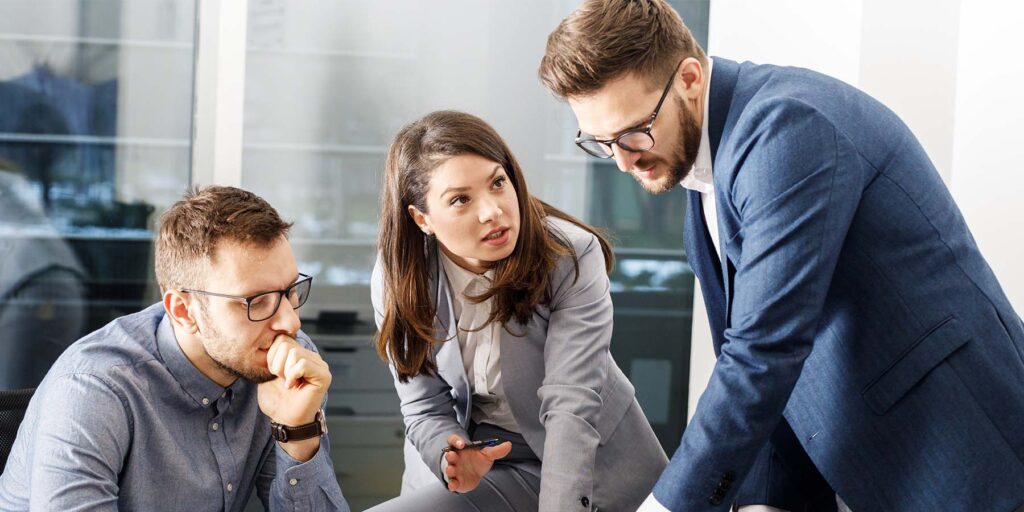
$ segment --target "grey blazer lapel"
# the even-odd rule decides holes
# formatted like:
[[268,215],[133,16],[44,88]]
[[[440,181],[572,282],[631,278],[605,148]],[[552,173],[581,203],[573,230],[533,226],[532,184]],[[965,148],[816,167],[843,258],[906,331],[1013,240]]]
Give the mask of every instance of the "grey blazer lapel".
[[468,428],[469,413],[471,405],[471,396],[465,371],[459,342],[457,338],[457,323],[454,316],[454,310],[451,304],[452,298],[448,280],[439,256],[436,244],[429,251],[429,264],[433,274],[433,283],[436,289],[435,300],[435,336],[443,336],[447,340],[436,348],[435,359],[439,373],[451,387],[453,396],[456,401],[456,412],[458,420],[464,428]]

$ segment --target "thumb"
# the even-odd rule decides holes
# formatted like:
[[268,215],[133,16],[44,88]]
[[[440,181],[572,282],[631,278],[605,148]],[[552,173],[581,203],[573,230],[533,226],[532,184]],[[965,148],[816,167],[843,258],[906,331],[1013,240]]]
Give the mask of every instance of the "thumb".
[[512,446],[510,442],[507,441],[496,446],[481,449],[481,453],[491,460],[495,460],[503,458],[510,453]]
[[447,440],[449,446],[460,449],[465,446],[465,442],[463,438],[457,434],[451,434]]

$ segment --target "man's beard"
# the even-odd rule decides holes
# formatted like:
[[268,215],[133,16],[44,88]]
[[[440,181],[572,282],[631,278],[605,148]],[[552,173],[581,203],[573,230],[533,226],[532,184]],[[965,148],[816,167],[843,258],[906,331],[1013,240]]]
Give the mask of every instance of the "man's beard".
[[[687,176],[695,163],[700,146],[701,132],[701,126],[697,123],[696,116],[683,104],[683,100],[677,95],[672,95],[681,115],[679,119],[679,132],[682,138],[681,143],[676,146],[671,155],[671,160],[667,162],[668,166],[667,174],[656,180],[645,180],[634,173],[630,173],[639,184],[647,191],[653,194],[660,194],[671,190]],[[651,162],[645,162],[643,156],[632,167],[644,169],[651,167]]]
[[[233,376],[253,382],[257,384],[270,381],[276,378],[268,369],[260,368],[245,368],[242,361],[232,361],[230,356],[226,354],[220,354],[220,349],[229,349],[236,344],[224,335],[210,320],[205,304],[200,305],[206,326],[205,333],[201,333],[205,339],[203,345],[207,354],[216,366]],[[212,347],[217,353],[211,352]]]

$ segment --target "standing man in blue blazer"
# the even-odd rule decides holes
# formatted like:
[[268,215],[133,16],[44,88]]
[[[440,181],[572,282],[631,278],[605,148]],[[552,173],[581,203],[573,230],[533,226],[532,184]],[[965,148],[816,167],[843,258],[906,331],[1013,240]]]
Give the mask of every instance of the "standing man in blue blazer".
[[718,361],[676,453],[641,510],[724,511],[734,504],[745,510],[931,511],[1012,511],[1024,504],[1024,327],[975,243],[949,191],[913,134],[890,110],[857,89],[812,71],[708,58],[673,9],[662,0],[585,0],[549,37],[539,76],[547,87],[570,104],[578,120],[577,144],[590,155],[612,159],[651,193],[669,192],[681,184],[688,192],[685,250],[703,291]]

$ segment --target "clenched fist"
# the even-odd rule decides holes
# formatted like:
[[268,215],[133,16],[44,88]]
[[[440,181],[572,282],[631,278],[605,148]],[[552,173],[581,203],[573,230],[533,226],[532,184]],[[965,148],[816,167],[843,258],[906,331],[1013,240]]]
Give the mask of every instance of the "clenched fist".
[[[285,335],[278,335],[267,352],[267,364],[270,373],[278,378],[259,384],[257,390],[258,403],[262,412],[273,421],[288,426],[299,426],[313,422],[326,394],[332,379],[329,366],[317,353],[303,347],[292,337]],[[305,440],[283,443],[279,445],[294,458],[300,461],[310,460],[319,447],[319,438]]]

